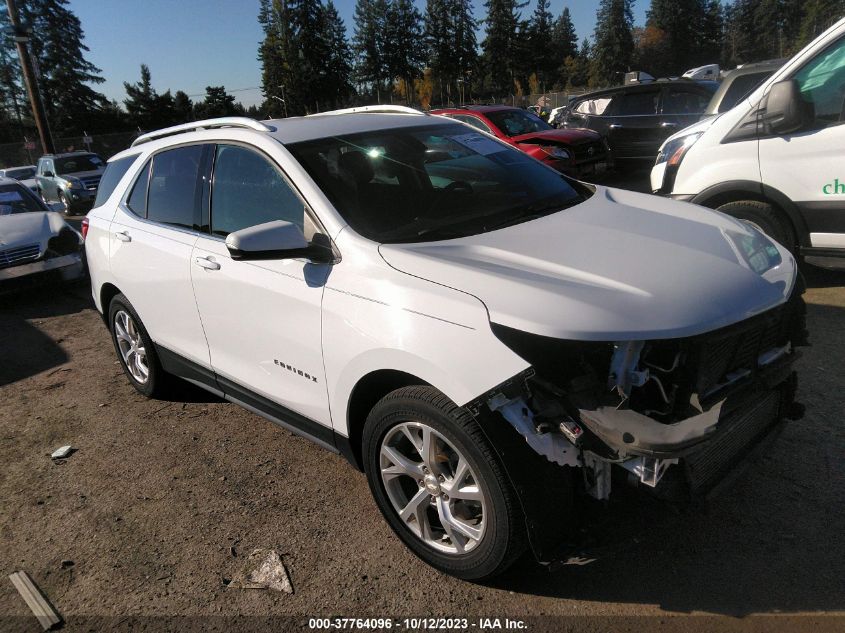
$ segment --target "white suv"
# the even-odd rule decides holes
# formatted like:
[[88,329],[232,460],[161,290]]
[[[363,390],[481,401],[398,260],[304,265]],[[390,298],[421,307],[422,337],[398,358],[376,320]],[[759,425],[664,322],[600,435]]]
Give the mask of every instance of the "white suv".
[[503,571],[529,544],[539,560],[552,560],[575,522],[574,493],[607,499],[613,473],[658,494],[696,495],[709,490],[748,449],[795,414],[794,346],[804,343],[802,288],[793,256],[751,226],[693,205],[575,182],[506,144],[461,123],[397,108],[375,108],[260,123],[238,118],[203,121],[146,135],[109,161],[96,206],[88,215],[87,251],[94,300],[106,320],[128,379],[144,395],[155,396],[177,375],[341,454],[366,472],[375,500],[391,527],[414,553],[436,567],[463,578],[481,578]]

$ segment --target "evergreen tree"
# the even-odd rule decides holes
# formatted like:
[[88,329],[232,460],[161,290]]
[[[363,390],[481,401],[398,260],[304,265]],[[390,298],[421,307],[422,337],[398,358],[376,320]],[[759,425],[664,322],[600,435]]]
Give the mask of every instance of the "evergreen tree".
[[519,33],[520,9],[526,5],[515,0],[486,0],[485,5],[487,9],[485,39],[482,44],[486,73],[490,87],[496,94],[511,94],[514,89],[514,83],[521,68]]
[[469,77],[476,67],[478,58],[477,48],[476,31],[478,24],[473,15],[473,6],[471,0],[450,0],[450,15],[454,38],[453,54],[456,78],[461,81],[465,98],[465,90]]
[[383,35],[384,45],[384,58],[386,76],[390,81],[401,77],[406,87],[406,99],[410,102],[413,98],[413,79],[421,74],[423,62],[425,58],[425,47],[422,17],[410,0],[393,0],[387,4],[385,17],[386,29]]
[[634,44],[632,34],[633,19],[631,5],[631,0],[601,0],[597,15],[597,22],[595,30],[590,83],[599,86],[608,86],[621,83],[624,73],[630,70],[629,64],[634,52]]
[[173,101],[173,113],[174,123],[185,123],[192,120],[193,112],[193,103],[189,97],[184,91],[179,90],[174,94]]
[[803,5],[804,14],[802,19],[798,36],[798,45],[803,46],[811,41],[838,20],[842,18],[845,13],[845,0],[804,0]]
[[213,87],[209,85],[206,89],[206,95],[204,100],[195,104],[194,109],[194,114],[197,120],[220,117],[237,115],[244,112],[243,107],[235,103],[235,98],[226,92],[225,87],[221,86]]
[[320,101],[331,107],[337,107],[346,103],[355,92],[351,84],[352,68],[351,64],[352,54],[346,35],[346,30],[342,20],[332,0],[328,0],[322,11],[321,21],[322,25],[321,39],[323,48],[326,52],[324,79],[324,87],[320,97]]
[[368,86],[380,101],[381,94],[389,80],[389,76],[384,47],[384,34],[386,29],[387,7],[387,0],[357,0],[354,15],[355,25],[353,39],[353,51],[356,59],[355,68],[355,74],[358,82]]
[[452,0],[427,0],[424,18],[424,29],[426,52],[429,67],[434,75],[439,81],[441,89],[441,103],[443,99],[443,88],[445,84],[447,95],[451,84],[457,74],[455,59],[454,42],[455,30],[450,10],[453,3]]
[[553,17],[549,10],[550,0],[537,0],[536,7],[527,27],[527,42],[530,61],[530,69],[537,78],[541,90],[553,81],[554,75],[558,65],[556,53],[557,53],[553,36]]
[[145,131],[155,129],[159,122],[156,118],[158,109],[157,104],[159,97],[151,83],[151,74],[149,68],[146,64],[141,64],[141,80],[135,84],[123,82],[127,97],[123,102],[132,125]]
[[263,109],[272,118],[289,114],[285,103],[286,93],[285,87],[292,89],[292,79],[289,54],[291,49],[290,38],[289,19],[286,2],[282,0],[261,0],[258,19],[265,36],[259,46],[258,58],[262,68],[262,92],[265,98]]
[[554,50],[555,60],[558,66],[568,57],[575,57],[578,53],[578,40],[574,25],[572,21],[570,12],[568,7],[564,7],[563,11],[554,24],[552,32],[552,38],[554,45]]

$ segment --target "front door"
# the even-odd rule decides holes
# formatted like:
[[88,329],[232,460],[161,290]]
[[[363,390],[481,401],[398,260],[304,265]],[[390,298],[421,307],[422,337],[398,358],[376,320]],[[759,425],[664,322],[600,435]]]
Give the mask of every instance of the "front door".
[[795,203],[805,220],[810,236],[811,246],[828,249],[845,249],[845,162],[842,157],[845,146],[845,38],[841,38],[817,54],[793,75],[799,86],[803,100],[812,105],[814,120],[807,128],[794,133],[760,139],[759,151],[762,182],[779,190]]
[[606,118],[608,125],[607,139],[613,154],[614,158],[655,158],[663,139],[667,136],[663,130],[657,111],[660,93],[660,86],[647,86],[649,87],[625,90],[614,96],[608,108]]
[[275,416],[327,443],[333,442],[321,346],[321,308],[324,286],[331,269],[330,265],[310,263],[302,259],[236,261],[231,258],[224,241],[228,233],[274,220],[290,221],[300,227],[309,241],[316,231],[316,226],[303,200],[273,162],[261,152],[241,146],[220,144],[216,147],[210,205],[210,234],[199,238],[193,250],[190,269],[196,298],[210,350],[211,362],[221,388],[228,395],[248,405]]

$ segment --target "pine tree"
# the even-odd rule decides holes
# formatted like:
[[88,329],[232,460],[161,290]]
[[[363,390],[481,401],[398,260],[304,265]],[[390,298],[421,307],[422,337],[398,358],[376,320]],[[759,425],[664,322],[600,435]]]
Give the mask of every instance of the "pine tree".
[[526,4],[511,0],[486,0],[485,5],[487,9],[485,40],[482,44],[486,74],[489,79],[490,87],[496,94],[511,94],[521,68],[519,33],[520,11]]
[[456,79],[460,80],[465,93],[465,89],[468,78],[476,67],[478,58],[477,48],[476,31],[478,24],[473,15],[473,6],[471,0],[450,0],[450,15],[454,38],[453,54],[456,73]]
[[354,21],[353,50],[355,57],[355,75],[359,83],[369,86],[380,101],[380,95],[389,79],[383,41],[386,26],[387,12],[387,0],[357,0],[354,13]]
[[261,0],[258,19],[265,36],[259,46],[258,58],[262,68],[262,92],[265,98],[262,109],[272,118],[289,114],[286,102],[286,88],[292,89],[292,76],[289,62],[290,40],[289,18],[285,0]]
[[549,10],[550,0],[537,0],[536,7],[527,27],[527,43],[531,70],[539,82],[539,86],[541,90],[548,84],[552,82],[558,63],[552,29],[553,25],[553,16]]
[[429,67],[434,77],[439,80],[441,93],[441,103],[443,99],[443,87],[449,94],[449,88],[457,73],[455,61],[454,40],[455,30],[450,10],[453,3],[452,0],[427,0],[424,18],[424,29],[426,52]]
[[571,15],[568,7],[564,7],[562,12],[555,22],[552,33],[552,39],[554,43],[554,53],[558,67],[567,57],[575,57],[578,52],[578,40],[574,25],[572,21]]
[[801,24],[798,39],[799,46],[804,46],[828,28],[845,14],[845,0],[806,0],[803,4],[804,14]]
[[421,74],[425,53],[422,17],[410,0],[393,0],[387,4],[386,19],[386,30],[383,35],[384,45],[384,57],[387,79],[392,80],[401,77],[406,87],[406,99],[410,102],[413,98],[412,90],[413,80]]
[[234,96],[228,94],[223,86],[208,86],[206,89],[206,95],[204,100],[195,104],[194,109],[194,113],[197,120],[227,116],[239,115],[243,110],[242,106],[238,108],[240,104],[236,104]]
[[124,105],[132,125],[145,131],[153,129],[157,126],[158,121],[156,120],[158,95],[152,86],[150,68],[145,64],[141,64],[141,80],[134,85],[124,81],[124,87],[127,94]]
[[69,0],[23,0],[18,3],[21,22],[32,27],[30,48],[37,65],[39,85],[47,114],[54,134],[78,134],[84,131],[97,131],[100,116],[110,103],[105,97],[90,86],[106,81],[100,76],[101,70],[87,60],[85,55],[89,50],[84,43],[84,33],[79,18],[68,8]]
[[193,114],[193,103],[188,95],[183,91],[179,90],[174,94],[173,101],[173,113],[174,123],[185,123],[191,121]]
[[630,69],[629,64],[634,52],[634,44],[632,36],[633,19],[631,5],[631,0],[601,0],[597,15],[597,23],[595,30],[590,82],[594,85],[607,86],[621,83],[624,73]]
[[354,89],[351,84],[352,68],[351,63],[352,55],[350,47],[346,37],[346,30],[342,20],[332,0],[328,0],[322,11],[321,21],[322,25],[321,39],[323,43],[323,47],[327,52],[325,62],[325,87],[321,95],[321,101],[332,107],[337,107],[346,103],[354,93]]

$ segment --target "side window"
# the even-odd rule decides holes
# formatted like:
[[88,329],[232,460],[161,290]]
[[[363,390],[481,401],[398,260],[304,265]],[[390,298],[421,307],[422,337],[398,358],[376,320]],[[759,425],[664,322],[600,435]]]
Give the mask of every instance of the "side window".
[[613,116],[631,116],[656,115],[659,90],[650,90],[646,91],[624,92],[614,97],[612,101],[612,106],[610,110]]
[[93,206],[97,207],[103,204],[111,195],[119,182],[139,155],[135,154],[107,164],[99,185],[95,201]]
[[666,94],[662,110],[663,114],[678,115],[685,115],[700,114],[704,112],[709,102],[710,96],[687,90],[682,90],[673,88],[669,88]]
[[488,133],[492,133],[491,129],[486,123],[474,116],[467,115],[465,116],[457,116],[456,118],[463,122],[467,123],[472,126],[478,129]]
[[579,114],[600,116],[604,114],[611,100],[610,98],[598,98],[594,99],[589,99],[582,101],[576,105],[573,111]]
[[771,76],[772,72],[762,72],[760,73],[753,73],[736,77],[724,93],[722,100],[718,108],[718,112],[721,113],[730,109],[759,86],[764,80]]
[[821,127],[845,121],[845,37],[818,54],[795,75],[799,87],[804,100],[814,105],[815,127]]
[[191,229],[198,227],[200,181],[199,176],[204,145],[193,145],[160,152],[153,157],[147,204],[147,218],[153,221]]
[[146,217],[147,201],[147,195],[151,162],[148,160],[140,174],[137,178],[130,194],[127,200],[127,206],[137,215],[141,217]]
[[266,158],[254,151],[235,145],[218,145],[216,152],[211,197],[211,230],[214,235],[225,236],[234,231],[276,220],[284,220],[294,224],[304,231],[306,238],[311,238],[315,229],[306,221],[305,204],[276,167]]

